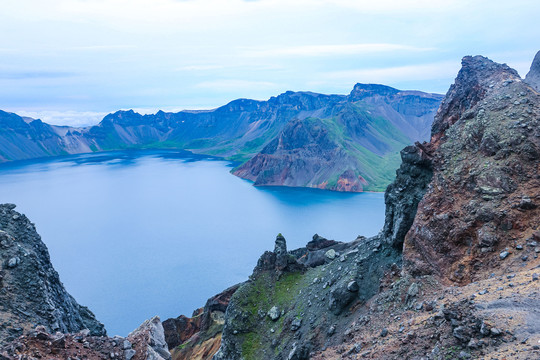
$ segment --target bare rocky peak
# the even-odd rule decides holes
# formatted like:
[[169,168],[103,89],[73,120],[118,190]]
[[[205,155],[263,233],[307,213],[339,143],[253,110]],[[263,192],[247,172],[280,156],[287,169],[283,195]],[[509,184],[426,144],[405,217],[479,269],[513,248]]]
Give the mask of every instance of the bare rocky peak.
[[478,56],[465,56],[462,60],[462,66],[454,82],[440,106],[432,126],[432,141],[439,139],[450,126],[457,121],[463,112],[471,108],[487,96],[488,93],[497,89],[504,85],[506,81],[521,81],[518,72],[505,64],[498,64],[485,57],[477,55]]
[[424,149],[432,164],[433,178],[418,208],[414,222],[405,239],[403,254],[405,268],[414,275],[434,274],[444,280],[464,284],[485,278],[492,273],[512,271],[524,266],[538,266],[538,258],[534,252],[535,239],[540,236],[539,209],[540,199],[538,170],[540,159],[540,99],[534,89],[522,80],[515,70],[481,56],[463,58],[463,66],[441,105],[433,125],[431,143],[416,146]]
[[526,75],[525,80],[528,84],[532,86],[535,90],[540,92],[540,50],[536,55],[532,63],[529,73]]

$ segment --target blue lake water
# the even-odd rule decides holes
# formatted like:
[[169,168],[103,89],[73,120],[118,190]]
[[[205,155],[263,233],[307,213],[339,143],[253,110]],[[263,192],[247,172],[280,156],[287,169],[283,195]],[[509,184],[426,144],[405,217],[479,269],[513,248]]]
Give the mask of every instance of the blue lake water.
[[68,291],[82,304],[88,306],[105,325],[110,335],[126,335],[146,319],[156,315],[164,319],[182,314],[191,315],[193,310],[204,305],[206,299],[232,285],[247,279],[261,254],[273,248],[275,236],[281,232],[287,240],[289,250],[303,246],[317,233],[331,239],[351,242],[357,235],[374,236],[382,227],[384,220],[384,199],[381,193],[342,193],[310,189],[275,187],[256,188],[249,183],[230,174],[231,163],[177,151],[121,151],[6,164],[0,165],[0,202],[11,202],[35,224],[50,252],[52,261]]

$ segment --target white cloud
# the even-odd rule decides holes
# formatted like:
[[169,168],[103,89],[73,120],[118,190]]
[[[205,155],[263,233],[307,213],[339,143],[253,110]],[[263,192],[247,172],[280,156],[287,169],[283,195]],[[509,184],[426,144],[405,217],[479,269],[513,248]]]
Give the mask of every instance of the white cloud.
[[355,82],[370,83],[389,84],[406,81],[416,81],[433,80],[451,78],[455,77],[460,68],[460,61],[448,61],[425,64],[392,67],[380,68],[370,68],[328,72],[320,74],[319,79],[323,79],[328,83],[348,81],[348,83]]
[[358,55],[372,53],[378,53],[399,51],[416,52],[431,51],[435,50],[434,48],[409,46],[407,45],[382,43],[367,43],[365,44],[345,44],[335,45],[331,44],[323,45],[311,45],[287,47],[275,48],[263,48],[263,47],[248,49],[243,52],[243,56],[254,57],[272,57],[295,56],[330,56],[353,55]]
[[275,83],[271,82],[263,81],[253,81],[238,79],[220,79],[222,80],[207,81],[196,84],[197,88],[211,89],[220,91],[225,90],[243,90],[262,89],[260,88],[269,89],[278,89],[279,85]]
[[12,109],[11,111],[23,117],[29,117],[41,120],[52,125],[65,125],[77,127],[82,127],[96,124],[100,122],[107,113],[105,112],[78,111],[70,110],[63,111],[47,110],[41,110],[30,111],[23,109]]
[[177,68],[176,71],[202,71],[213,70],[222,69],[226,66],[223,65],[211,64],[201,64],[197,65],[188,65]]

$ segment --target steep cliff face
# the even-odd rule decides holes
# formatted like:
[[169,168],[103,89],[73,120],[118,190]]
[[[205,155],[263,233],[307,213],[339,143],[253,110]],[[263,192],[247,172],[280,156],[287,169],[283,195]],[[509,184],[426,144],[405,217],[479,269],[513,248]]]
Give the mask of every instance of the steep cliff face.
[[463,66],[439,110],[433,125],[431,142],[425,145],[432,158],[433,180],[419,207],[414,223],[405,240],[404,259],[407,270],[413,274],[435,274],[444,280],[465,283],[484,278],[489,274],[519,267],[535,261],[533,239],[540,226],[538,205],[540,201],[539,187],[540,129],[538,124],[540,113],[540,97],[532,87],[521,80],[515,70],[480,56],[463,58]]
[[168,350],[163,327],[159,318],[155,317],[146,321],[126,338],[116,336],[112,338],[106,336],[105,328],[88,308],[79,305],[65,289],[51,263],[48,251],[33,225],[26,216],[15,211],[13,204],[0,204],[0,358],[6,360],[43,358],[66,359],[70,358],[144,360],[170,360],[171,356]]
[[46,331],[53,333],[58,331],[62,333],[75,332],[85,329],[89,329],[91,335],[105,335],[104,327],[89,309],[78,304],[72,296],[68,294],[60,281],[58,274],[51,265],[49,255],[46,247],[41,240],[33,224],[23,215],[14,210],[15,205],[3,203],[0,207],[0,259],[2,267],[0,273],[0,345],[10,341],[27,331],[33,329],[38,325],[42,325]]
[[260,153],[234,171],[235,175],[254,181],[255,185],[270,185],[303,186],[342,191],[384,190],[393,178],[394,171],[399,165],[399,150],[405,146],[419,140],[427,140],[433,117],[441,99],[439,95],[410,91],[401,91],[387,86],[371,84],[357,84],[346,99],[334,107],[332,113],[325,117],[322,113],[316,117],[293,120],[286,125],[277,137],[272,140]]

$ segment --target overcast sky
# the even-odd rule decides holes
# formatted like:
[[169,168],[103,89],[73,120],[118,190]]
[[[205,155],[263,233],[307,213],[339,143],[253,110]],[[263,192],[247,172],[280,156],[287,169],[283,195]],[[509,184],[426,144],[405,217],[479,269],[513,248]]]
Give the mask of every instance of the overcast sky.
[[105,113],[131,108],[147,113],[162,109],[171,111],[217,107],[237,98],[268,99],[287,90],[347,94],[357,82],[385,84],[399,88],[445,93],[455,77],[463,56],[481,54],[514,67],[524,77],[535,54],[540,48],[540,1],[536,0],[443,0],[254,0],[0,0],[0,109],[40,118],[51,123],[81,125],[98,122]]

